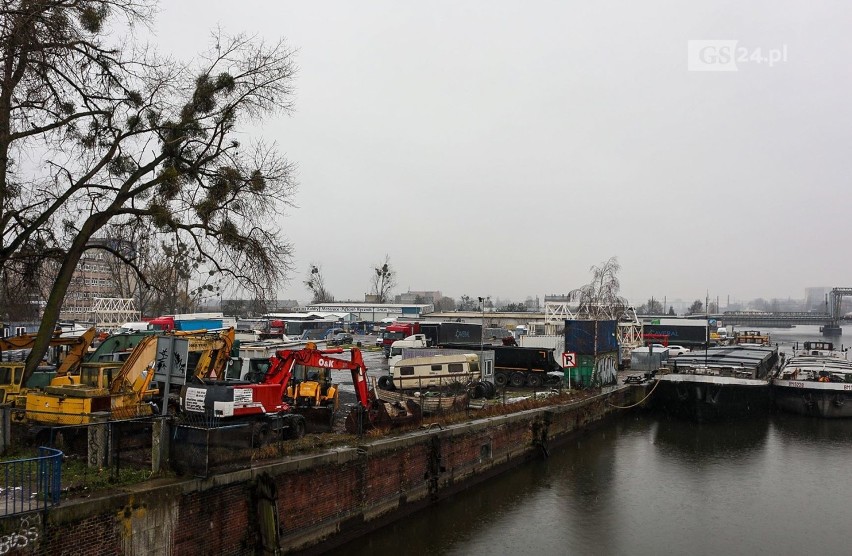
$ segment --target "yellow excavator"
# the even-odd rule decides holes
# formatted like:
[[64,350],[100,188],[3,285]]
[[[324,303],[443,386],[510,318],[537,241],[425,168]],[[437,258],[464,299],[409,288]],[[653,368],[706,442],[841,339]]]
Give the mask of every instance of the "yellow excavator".
[[[79,382],[46,386],[42,391],[29,391],[26,396],[26,420],[45,425],[74,425],[91,423],[96,413],[107,414],[110,419],[125,419],[151,415],[155,409],[154,399],[160,390],[151,386],[158,363],[158,339],[164,335],[143,335],[132,348],[124,360],[87,362],[80,366]],[[219,332],[198,331],[174,332],[175,336],[189,339],[189,355],[200,354],[192,374],[202,379],[213,376],[221,376],[225,371],[234,339],[234,329],[230,328]]]
[[[96,328],[89,328],[79,336],[63,337],[60,331],[55,332],[49,343],[49,347],[67,347],[67,351],[62,359],[55,368],[51,365],[40,365],[29,379],[26,385],[21,384],[25,365],[25,357],[20,361],[0,361],[0,403],[16,405],[23,404],[25,400],[24,395],[28,388],[36,388],[43,387],[50,383],[69,383],[74,381],[74,375],[82,363],[96,335]],[[0,352],[31,349],[35,341],[36,334],[24,334],[13,337],[0,338]]]

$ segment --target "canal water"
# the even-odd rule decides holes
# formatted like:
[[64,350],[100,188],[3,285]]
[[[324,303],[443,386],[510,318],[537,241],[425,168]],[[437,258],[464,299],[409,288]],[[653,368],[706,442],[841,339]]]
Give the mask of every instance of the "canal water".
[[[703,424],[674,420],[642,411],[599,425],[552,453],[548,460],[529,463],[388,526],[334,551],[346,555],[422,554],[451,555],[551,554],[630,555],[686,554],[693,555],[746,554],[850,554],[852,483],[845,475],[852,471],[852,421],[815,419],[783,414],[735,423]],[[819,339],[818,331],[770,331],[782,345],[800,339]]]

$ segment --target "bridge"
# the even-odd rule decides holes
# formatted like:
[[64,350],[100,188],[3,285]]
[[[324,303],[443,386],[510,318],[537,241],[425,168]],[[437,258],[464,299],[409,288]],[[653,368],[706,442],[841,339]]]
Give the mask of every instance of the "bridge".
[[842,334],[841,323],[852,319],[846,318],[841,311],[842,297],[852,296],[852,288],[833,288],[828,295],[827,304],[828,312],[819,313],[809,312],[769,312],[735,311],[712,315],[711,317],[721,321],[725,324],[732,324],[750,326],[785,327],[800,325],[819,325],[823,334],[827,336],[838,336]]

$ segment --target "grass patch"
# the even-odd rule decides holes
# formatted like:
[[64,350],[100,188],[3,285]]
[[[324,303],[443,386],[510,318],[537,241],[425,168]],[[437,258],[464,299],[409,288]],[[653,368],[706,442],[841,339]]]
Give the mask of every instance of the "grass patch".
[[147,467],[124,465],[117,470],[113,467],[105,468],[90,468],[85,460],[77,457],[68,457],[63,461],[62,470],[62,494],[64,498],[85,497],[98,491],[113,489],[119,487],[141,483],[149,479],[173,476],[170,472],[162,472],[156,475]]
[[338,433],[323,433],[321,434],[307,434],[300,439],[292,440],[285,440],[269,444],[252,450],[251,461],[260,461],[277,458],[320,452],[335,447],[356,445],[359,441],[358,435]]

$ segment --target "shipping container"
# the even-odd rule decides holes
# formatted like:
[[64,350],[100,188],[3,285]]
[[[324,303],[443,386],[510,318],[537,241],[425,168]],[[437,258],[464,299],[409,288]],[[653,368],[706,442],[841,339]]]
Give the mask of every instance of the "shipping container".
[[565,351],[581,355],[594,355],[609,352],[618,351],[617,320],[565,320]]

